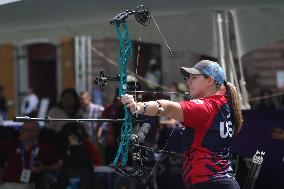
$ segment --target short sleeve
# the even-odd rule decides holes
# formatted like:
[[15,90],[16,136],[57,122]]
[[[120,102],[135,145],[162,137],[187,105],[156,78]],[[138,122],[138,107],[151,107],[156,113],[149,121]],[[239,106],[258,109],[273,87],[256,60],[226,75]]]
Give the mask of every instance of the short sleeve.
[[196,100],[182,101],[178,103],[182,106],[184,120],[182,124],[186,127],[190,127],[195,128],[202,127],[207,120],[209,119],[210,113],[212,110],[208,104],[209,103],[205,100],[199,99],[194,99]]

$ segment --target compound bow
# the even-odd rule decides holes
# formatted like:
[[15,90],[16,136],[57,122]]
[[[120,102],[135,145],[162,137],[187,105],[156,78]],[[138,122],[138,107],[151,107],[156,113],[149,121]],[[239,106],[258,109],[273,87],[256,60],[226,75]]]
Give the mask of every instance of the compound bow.
[[[133,119],[134,117],[130,111],[125,107],[124,108],[125,116],[121,131],[120,141],[118,150],[112,165],[110,167],[119,174],[123,176],[135,178],[137,180],[144,182],[148,180],[153,173],[157,165],[159,160],[158,159],[151,170],[149,165],[144,164],[143,161],[149,161],[146,155],[150,152],[161,154],[165,154],[177,156],[181,156],[174,152],[165,151],[166,146],[174,130],[174,127],[165,144],[164,148],[160,150],[152,148],[146,146],[138,140],[133,139]],[[113,77],[107,77],[104,72],[100,72],[100,77],[96,79],[96,83],[99,84],[101,90],[103,90],[105,84],[109,81],[115,81],[119,80],[119,95],[121,96],[127,93],[127,66],[128,60],[131,55],[132,51],[132,46],[128,29],[128,25],[126,21],[129,15],[134,15],[137,21],[144,26],[147,26],[150,22],[151,16],[150,12],[148,8],[140,4],[135,10],[127,10],[121,13],[120,13],[109,22],[114,25],[116,33],[119,39],[120,45],[120,53],[119,57],[120,75]],[[133,161],[134,166],[130,167],[127,165],[129,150],[132,151],[132,155]],[[171,51],[163,35],[161,34],[169,50],[170,53]],[[160,30],[155,22],[156,25],[160,33]]]

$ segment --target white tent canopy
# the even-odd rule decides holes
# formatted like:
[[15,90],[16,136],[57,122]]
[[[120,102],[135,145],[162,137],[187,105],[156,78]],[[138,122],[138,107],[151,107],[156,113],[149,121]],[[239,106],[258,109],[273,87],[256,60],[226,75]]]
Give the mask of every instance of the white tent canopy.
[[[216,12],[220,10],[227,10],[233,13],[235,20],[237,34],[239,38],[240,55],[254,49],[284,38],[284,1],[278,0],[214,0],[200,0],[196,1],[190,0],[182,0],[174,2],[169,0],[143,1],[123,0],[125,1],[103,0],[22,0],[22,1],[0,6],[0,43],[6,42],[19,43],[23,40],[37,38],[52,38],[64,36],[87,35],[98,37],[116,37],[113,28],[108,22],[115,15],[127,9],[134,9],[137,5],[142,4],[148,6],[165,36],[169,44],[173,49],[184,48],[188,48],[196,52],[216,57],[218,56],[218,51],[216,47]],[[150,26],[143,29],[143,41],[159,43],[163,43],[159,34],[152,21]],[[137,39],[139,26],[137,22],[130,18],[129,24],[132,37]]]

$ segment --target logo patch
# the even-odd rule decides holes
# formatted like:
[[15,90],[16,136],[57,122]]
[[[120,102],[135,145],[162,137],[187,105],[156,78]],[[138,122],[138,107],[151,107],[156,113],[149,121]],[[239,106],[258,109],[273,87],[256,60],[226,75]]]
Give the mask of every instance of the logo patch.
[[[224,122],[220,122],[220,134],[221,138],[223,138],[232,137],[234,133],[233,126],[231,121],[226,121]],[[228,120],[230,118],[230,114],[228,114],[227,117]]]
[[200,104],[204,104],[203,100],[197,99],[195,99],[191,101],[195,102],[193,103]]

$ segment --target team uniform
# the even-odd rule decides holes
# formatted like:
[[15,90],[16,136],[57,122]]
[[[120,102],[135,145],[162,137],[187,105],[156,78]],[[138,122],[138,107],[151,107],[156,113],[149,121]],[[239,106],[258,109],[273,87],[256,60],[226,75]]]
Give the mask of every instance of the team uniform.
[[[185,146],[185,150],[184,154],[185,160],[183,166],[183,177],[184,183],[192,188],[199,186],[198,188],[215,187],[212,184],[217,183],[216,188],[218,188],[218,183],[222,183],[225,186],[227,181],[229,188],[239,188],[238,183],[234,180],[234,176],[231,161],[230,162],[231,154],[230,150],[234,131],[232,122],[232,118],[227,100],[225,96],[221,94],[218,94],[207,97],[194,100],[184,101],[179,102],[183,111],[184,122],[182,123],[184,126],[183,135]],[[206,183],[212,183],[209,185]]]

